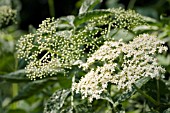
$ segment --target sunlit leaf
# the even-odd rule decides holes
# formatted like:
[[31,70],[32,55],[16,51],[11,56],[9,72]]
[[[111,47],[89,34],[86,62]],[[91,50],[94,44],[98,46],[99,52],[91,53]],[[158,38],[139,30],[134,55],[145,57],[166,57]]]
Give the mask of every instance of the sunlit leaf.
[[79,10],[79,14],[82,14],[88,11],[93,9],[96,5],[102,2],[102,0],[84,0],[84,1]]
[[67,90],[60,90],[55,92],[50,98],[46,104],[44,109],[44,113],[58,113],[63,110],[62,108],[64,105],[66,99],[69,95],[71,92],[68,88]]
[[61,21],[66,22],[68,22],[65,24],[68,24],[72,26],[74,26],[74,22],[73,24],[75,17],[76,16],[71,15],[70,16],[62,17],[60,19]]
[[74,21],[75,26],[78,26],[84,23],[89,21],[91,19],[95,17],[99,17],[107,14],[110,14],[110,12],[105,10],[93,10],[95,11],[90,11],[86,13],[84,13],[76,17]]

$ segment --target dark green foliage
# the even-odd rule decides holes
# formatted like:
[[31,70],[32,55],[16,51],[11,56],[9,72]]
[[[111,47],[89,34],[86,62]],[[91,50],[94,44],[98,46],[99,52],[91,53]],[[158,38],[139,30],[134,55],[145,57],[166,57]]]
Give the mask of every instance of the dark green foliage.
[[[134,95],[134,94],[136,91],[137,90],[133,87],[131,91],[126,91],[119,95],[118,94],[118,99],[116,100],[119,104],[120,103],[127,100],[128,99],[133,95]],[[149,78],[143,78],[137,81],[135,84],[138,88],[140,88],[148,82],[151,78],[147,77]]]
[[57,81],[52,79],[45,79],[43,80],[39,80],[31,82],[24,86],[18,93],[18,95],[11,100],[10,104],[16,101],[23,100],[21,99],[26,99],[41,91],[42,91],[42,89],[49,85],[53,83],[52,81]]
[[0,75],[0,80],[1,80],[4,81],[2,80],[7,81],[13,83],[26,82],[32,81],[26,77],[25,70],[17,70],[19,71],[12,72],[8,74],[4,75]]
[[64,102],[65,104],[66,99],[69,95],[71,93],[70,90],[60,90],[56,92],[50,97],[50,98],[46,104],[44,109],[44,113],[52,113],[50,112],[55,113],[59,112],[59,113],[63,111],[64,109],[66,110],[67,108],[65,109],[64,107]]

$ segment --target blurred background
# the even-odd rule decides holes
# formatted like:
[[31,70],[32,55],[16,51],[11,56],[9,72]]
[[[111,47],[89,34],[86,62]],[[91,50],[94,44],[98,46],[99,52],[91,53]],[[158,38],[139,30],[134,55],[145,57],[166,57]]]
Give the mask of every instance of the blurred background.
[[[58,18],[59,17],[69,15],[77,15],[78,13],[78,11],[83,1],[84,0],[0,0],[1,1],[1,5],[4,4],[10,4],[13,8],[18,10],[19,19],[20,21],[18,22],[19,26],[20,29],[27,30],[29,25],[32,25],[37,28],[41,21],[45,19],[45,18],[52,17]],[[156,19],[159,19],[161,14],[162,15],[169,16],[170,14],[170,0],[103,0],[102,4],[96,8],[105,8],[122,7],[126,9],[133,9],[142,14],[143,15],[149,16]]]

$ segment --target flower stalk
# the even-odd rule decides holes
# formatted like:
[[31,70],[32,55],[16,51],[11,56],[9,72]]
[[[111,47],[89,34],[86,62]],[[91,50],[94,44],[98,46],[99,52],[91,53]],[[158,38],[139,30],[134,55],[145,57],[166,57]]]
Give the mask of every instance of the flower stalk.
[[139,88],[134,84],[133,85],[137,91],[147,99],[154,104],[154,105],[159,106],[159,103],[154,99],[152,97],[145,93]]

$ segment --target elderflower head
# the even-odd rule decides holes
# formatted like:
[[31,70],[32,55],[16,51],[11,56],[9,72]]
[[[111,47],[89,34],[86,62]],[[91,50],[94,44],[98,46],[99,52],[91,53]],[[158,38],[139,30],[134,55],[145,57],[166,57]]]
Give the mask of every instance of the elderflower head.
[[[119,90],[121,89],[126,90],[131,90],[133,84],[138,80],[144,77],[158,78],[162,76],[160,75],[165,72],[165,69],[160,66],[157,61],[156,56],[157,53],[161,53],[165,51],[167,51],[167,47],[163,46],[164,42],[159,40],[154,36],[148,35],[149,34],[144,34],[134,38],[132,42],[126,43],[121,42],[123,41],[113,41],[105,42],[103,46],[102,46],[89,58],[88,58],[86,63],[81,63],[81,67],[86,70],[90,69],[90,70],[86,75],[82,77],[78,83],[74,83],[73,85],[73,89],[77,92],[81,92],[83,98],[84,98],[88,97],[91,103],[93,99],[98,99],[100,98],[100,94],[106,90],[108,82],[116,85]],[[97,66],[94,65],[97,64],[101,64]]]
[[9,6],[0,6],[0,27],[4,27],[2,26],[7,25],[12,21],[13,22],[15,22],[16,14],[16,10],[12,10]]
[[79,47],[79,43],[75,39],[71,37],[72,31],[65,30],[63,31],[57,31],[57,29],[59,25],[60,20],[56,20],[48,18],[41,23],[39,30],[38,28],[35,34],[30,33],[24,36],[18,41],[17,49],[19,59],[20,58],[24,58],[28,61],[28,65],[26,67],[27,76],[31,78],[32,79],[36,79],[36,77],[40,77],[41,78],[46,76],[55,74],[59,72],[63,72],[64,67],[65,68],[70,69],[72,64],[80,57],[81,50],[77,49]]
[[[113,39],[110,37],[105,37],[108,33],[110,24],[114,28],[119,28],[130,29],[136,25],[143,24],[143,20],[141,16],[133,12],[126,11],[122,9],[110,9],[103,12],[102,13],[102,9],[97,11],[101,14],[94,16],[90,17],[85,22],[83,16],[88,16],[88,14],[86,15],[79,16],[74,20],[71,20],[69,16],[57,19],[56,20],[48,18],[41,23],[39,27],[34,34],[32,33],[26,35],[20,38],[18,42],[17,49],[19,59],[20,58],[24,58],[27,60],[28,64],[26,67],[27,76],[35,80],[37,76],[41,78],[46,76],[55,74],[59,72],[63,72],[66,69],[71,69],[73,65],[75,65],[78,60],[85,59],[93,54],[100,45],[103,45],[103,42],[108,41]],[[64,29],[60,27],[67,23],[68,27]],[[79,26],[75,24],[77,21],[80,22]],[[121,17],[118,16],[120,11]],[[72,19],[74,19],[74,16],[71,16]],[[125,16],[122,15],[129,15]],[[132,20],[129,19],[132,18]]]

